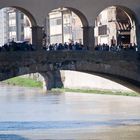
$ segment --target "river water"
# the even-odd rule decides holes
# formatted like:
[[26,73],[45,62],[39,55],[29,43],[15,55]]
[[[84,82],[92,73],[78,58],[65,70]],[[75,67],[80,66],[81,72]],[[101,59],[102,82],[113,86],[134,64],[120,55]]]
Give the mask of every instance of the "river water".
[[67,93],[63,94],[55,93],[48,93],[46,94],[41,91],[37,89],[33,89],[0,85],[0,140],[140,140],[140,97],[132,97],[104,95],[93,94],[73,93]]

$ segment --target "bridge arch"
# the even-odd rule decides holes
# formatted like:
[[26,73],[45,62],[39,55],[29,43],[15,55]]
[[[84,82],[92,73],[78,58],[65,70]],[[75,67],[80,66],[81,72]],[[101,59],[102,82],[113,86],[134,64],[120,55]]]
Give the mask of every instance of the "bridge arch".
[[14,41],[27,41],[31,43],[33,43],[33,39],[32,32],[33,30],[30,28],[37,26],[36,20],[35,19],[31,13],[25,9],[21,7],[15,6],[8,6],[6,7],[1,7],[1,21],[2,25],[3,25],[1,30],[4,30],[4,32],[2,32],[1,44],[1,46],[8,42],[13,40],[14,38]]
[[[57,36],[57,34],[61,35],[63,36],[58,38],[59,41],[55,43],[62,43],[71,41],[83,43],[85,42],[84,33],[84,27],[88,27],[88,21],[86,17],[82,12],[77,9],[71,7],[67,7],[67,6],[65,7],[60,7],[56,9],[52,9],[48,15],[47,19],[48,21],[48,25],[47,25],[49,32],[47,36],[49,43],[53,42],[52,41],[51,37]],[[52,23],[54,23],[56,22],[57,32],[52,26],[51,22]],[[59,24],[60,26],[57,25],[58,24],[57,22],[61,22]],[[57,17],[60,20],[58,21],[57,21]],[[58,14],[56,16],[56,13],[60,13]],[[63,39],[60,40],[60,39],[61,38]],[[60,31],[57,30],[59,29]],[[51,23],[49,23],[50,21]],[[60,29],[61,28],[63,29]],[[58,32],[60,33],[57,33]]]
[[[130,89],[139,93],[140,93],[139,85],[140,85],[137,81],[129,79],[130,78],[126,78],[122,76],[119,76],[112,74],[101,72],[96,72],[98,71],[93,72],[78,70],[73,70],[71,71],[86,73],[84,74],[89,74],[101,77],[102,78],[106,78],[104,79],[110,80],[119,84]],[[63,81],[65,77],[61,77],[60,71],[58,70],[56,71],[52,71],[40,72],[38,73],[38,71],[34,71],[34,73],[36,73],[40,74],[42,76],[43,88],[44,91],[51,90],[53,88],[62,88],[64,83],[63,82],[65,81]],[[0,79],[1,81],[5,80],[19,76],[22,76],[28,74],[33,74],[33,72],[25,71],[19,74],[16,70],[12,69],[14,70],[11,70],[13,73],[7,77],[8,76],[4,74],[3,77],[5,78]],[[68,69],[63,69],[66,70],[70,70]]]
[[31,26],[37,26],[37,23],[34,17],[29,11],[24,8],[17,6],[8,6],[4,7],[1,7],[0,9],[9,8],[14,8],[18,10],[24,14],[28,17],[31,23]]
[[[130,43],[139,45],[140,43],[140,38],[138,32],[140,31],[138,21],[135,13],[129,8],[125,6],[121,5],[111,5],[113,6],[109,6],[102,10],[98,11],[98,16],[96,17],[95,24],[95,44],[103,43],[103,42],[108,44],[111,45],[111,41],[115,40],[114,41],[116,44],[117,45],[124,40],[130,40],[125,42],[128,42],[125,44],[130,44]],[[104,18],[104,23],[102,23],[101,18],[103,19]],[[108,38],[105,38],[106,35],[108,35]],[[99,38],[102,36],[104,36],[104,38]],[[115,29],[113,30],[113,28],[116,28],[116,31]],[[104,17],[102,18],[102,16],[105,15]],[[121,37],[123,38],[125,39],[121,39]],[[105,24],[105,20],[107,21],[106,22]],[[106,16],[107,19],[106,19],[105,19]],[[112,29],[110,29],[111,27]],[[113,33],[114,31],[114,35]],[[112,39],[111,37],[112,35]]]
[[70,10],[76,14],[80,19],[82,23],[83,27],[88,26],[89,26],[88,21],[85,15],[80,11],[74,8],[70,7],[64,7]]
[[[88,26],[89,24],[87,19],[85,15],[79,10],[75,8],[66,6],[60,6],[62,7],[57,7],[53,9],[50,10],[50,12],[54,10],[61,9],[67,9],[76,14],[80,19],[82,23],[82,26]],[[49,14],[49,13],[48,12],[48,14]]]
[[103,78],[110,80],[119,84],[132,90],[136,92],[140,93],[139,84],[139,83],[134,80],[131,80],[128,78],[123,77],[114,75],[112,74],[105,73],[101,72],[103,73],[96,72],[92,72],[94,73],[89,73],[95,75],[96,75]]
[[[112,72],[104,72],[107,70],[103,69],[100,71],[96,70],[96,67],[95,70],[91,71],[93,72],[89,71],[82,70],[78,70],[70,69],[73,71],[80,72],[93,75],[98,76],[102,78],[104,78],[108,80],[110,80],[119,84],[132,90],[136,92],[140,93],[140,89],[139,86],[140,88],[140,83],[137,81],[133,79],[131,79],[121,75],[116,75],[116,72],[115,74]],[[73,63],[72,66],[69,65],[68,67],[73,67]],[[114,70],[115,72],[116,67],[112,69]],[[71,70],[69,69],[65,69],[64,67],[64,70]]]
[[26,15],[29,19],[31,23],[31,26],[37,26],[37,23],[34,17],[29,11],[24,8],[16,6],[10,6],[17,9]]

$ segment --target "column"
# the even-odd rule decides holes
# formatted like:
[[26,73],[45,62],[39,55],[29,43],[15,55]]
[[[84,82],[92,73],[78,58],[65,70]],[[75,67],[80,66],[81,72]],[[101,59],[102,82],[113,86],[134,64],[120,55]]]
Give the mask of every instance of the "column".
[[36,49],[39,50],[42,48],[42,44],[43,36],[42,27],[38,26],[33,26],[32,29],[32,44],[35,45]]
[[85,47],[89,50],[94,50],[95,41],[94,34],[94,27],[89,26],[85,26],[84,28],[83,26],[83,43]]
[[55,70],[57,71],[49,71],[41,73],[41,74],[44,78],[43,87],[44,90],[51,90],[53,88],[62,88],[63,86],[63,82],[61,78],[61,74],[59,70]]
[[139,52],[140,50],[140,25],[136,24],[136,37],[138,49]]

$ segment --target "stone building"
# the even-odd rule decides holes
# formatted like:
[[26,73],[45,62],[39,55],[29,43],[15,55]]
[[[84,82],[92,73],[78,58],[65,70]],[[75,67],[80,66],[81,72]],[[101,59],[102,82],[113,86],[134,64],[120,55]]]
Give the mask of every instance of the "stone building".
[[60,9],[56,9],[49,13],[48,18],[48,28],[47,26],[48,31],[47,34],[49,43],[62,43],[71,41],[78,42],[83,42],[83,35],[82,24],[80,19],[75,13],[70,10],[69,10],[66,8],[58,8]]
[[127,45],[131,43],[133,44],[136,43],[136,32],[135,23],[128,15],[128,14],[118,7],[112,6],[102,11],[97,17],[95,23],[95,44],[103,44],[103,43],[111,45],[116,45],[120,44]]
[[31,28],[30,22],[27,16],[20,11],[14,8],[13,8],[7,7],[9,8],[4,8],[0,10],[0,19],[1,17],[0,26],[0,35],[1,33],[0,40],[0,46],[1,46],[6,43],[12,40],[17,41],[27,41],[31,42],[31,30],[30,26]]

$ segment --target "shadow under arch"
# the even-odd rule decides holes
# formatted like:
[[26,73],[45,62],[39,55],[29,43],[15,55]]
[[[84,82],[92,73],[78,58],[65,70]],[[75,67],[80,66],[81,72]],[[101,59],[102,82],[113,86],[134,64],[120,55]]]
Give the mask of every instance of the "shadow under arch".
[[[27,10],[21,7],[15,6],[7,6],[13,8],[14,8],[20,11],[26,15],[29,19],[31,23],[31,26],[37,26],[37,23],[33,15]],[[8,7],[3,7],[3,8],[7,8]],[[1,8],[1,9],[2,9],[2,8]]]

